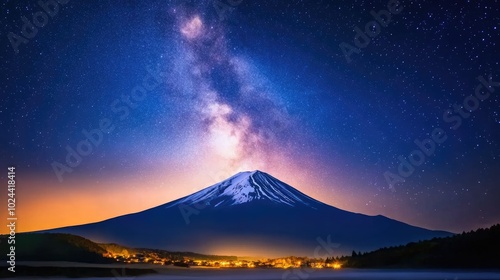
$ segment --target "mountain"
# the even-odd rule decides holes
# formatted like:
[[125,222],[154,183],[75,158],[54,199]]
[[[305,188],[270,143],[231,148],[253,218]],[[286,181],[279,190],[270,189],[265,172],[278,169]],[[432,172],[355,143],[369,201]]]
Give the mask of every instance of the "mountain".
[[95,223],[49,230],[49,232],[69,233],[79,235],[101,243],[118,243],[132,247],[153,248],[180,251],[191,251],[215,254],[274,257],[283,255],[324,256],[328,253],[333,255],[350,254],[352,250],[365,251],[437,237],[450,236],[451,232],[433,231],[413,226],[382,216],[370,216],[349,212],[327,205],[308,196],[268,174],[260,171],[239,173],[225,180],[186,197],[138,213],[126,215]]

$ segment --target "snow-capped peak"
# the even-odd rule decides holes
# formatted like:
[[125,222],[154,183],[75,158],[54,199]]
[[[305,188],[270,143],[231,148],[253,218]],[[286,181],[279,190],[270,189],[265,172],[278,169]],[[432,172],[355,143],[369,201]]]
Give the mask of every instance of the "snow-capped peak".
[[256,170],[254,171],[247,171],[238,173],[227,179],[221,182],[206,188],[193,194],[180,199],[169,205],[170,207],[181,204],[188,204],[186,205],[199,204],[216,207],[235,205],[257,201],[268,201],[287,205],[293,207],[297,205],[309,206],[314,208],[313,205],[320,202],[313,199],[290,186],[266,173]]

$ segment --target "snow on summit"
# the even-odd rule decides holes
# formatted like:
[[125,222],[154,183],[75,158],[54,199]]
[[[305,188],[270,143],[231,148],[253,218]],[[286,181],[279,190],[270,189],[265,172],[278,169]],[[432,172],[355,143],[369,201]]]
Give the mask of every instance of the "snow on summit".
[[315,208],[313,205],[321,202],[315,200],[297,190],[283,182],[273,177],[266,173],[257,170],[255,171],[247,171],[238,173],[227,179],[219,183],[215,184],[193,194],[180,199],[169,205],[170,207],[181,204],[195,204],[199,203],[215,207],[235,205],[257,201],[269,201],[274,203],[285,204],[289,206],[301,205]]

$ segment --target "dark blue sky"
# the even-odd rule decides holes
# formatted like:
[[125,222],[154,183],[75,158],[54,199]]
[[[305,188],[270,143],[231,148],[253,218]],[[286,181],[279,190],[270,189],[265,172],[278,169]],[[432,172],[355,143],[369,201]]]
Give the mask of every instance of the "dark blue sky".
[[[500,135],[499,86],[482,87],[483,101],[470,97],[480,83],[477,77],[491,75],[493,82],[500,81],[498,46],[500,32],[499,4],[488,1],[465,1],[460,3],[401,1],[390,22],[363,48],[352,54],[349,63],[339,45],[345,43],[356,49],[354,27],[377,31],[371,11],[387,10],[388,1],[84,1],[70,0],[66,5],[58,4],[58,10],[34,36],[19,44],[17,53],[9,40],[13,35],[22,36],[23,16],[33,23],[33,15],[44,10],[34,1],[3,1],[0,15],[2,20],[0,58],[3,64],[0,79],[2,101],[0,107],[2,165],[15,164],[27,179],[22,191],[28,204],[37,199],[32,193],[57,193],[57,199],[46,197],[29,211],[36,211],[55,203],[64,204],[60,198],[92,193],[97,183],[106,188],[105,198],[111,200],[115,193],[148,194],[135,203],[128,201],[115,214],[135,211],[177,198],[243,170],[262,169],[316,198],[343,209],[371,214],[381,214],[425,227],[458,231],[467,230],[500,222],[500,211],[496,205],[500,197]],[[429,139],[436,128],[441,128],[447,137],[410,175],[398,172],[399,156],[406,157],[419,147],[413,141]],[[98,128],[103,120],[115,129],[103,133],[98,145],[71,168],[67,162],[68,146],[75,151],[86,137],[82,130],[91,131]],[[148,79],[153,85],[141,100],[129,100],[132,90],[141,85],[151,72],[158,72]],[[465,99],[470,102],[461,114],[452,104],[463,104]],[[405,179],[404,183],[388,184],[386,171],[391,173],[391,180]],[[81,208],[85,206],[88,198],[81,198]],[[230,6],[234,5],[222,15],[220,10]],[[442,115],[451,109],[447,120]],[[137,181],[144,182],[139,191]]]

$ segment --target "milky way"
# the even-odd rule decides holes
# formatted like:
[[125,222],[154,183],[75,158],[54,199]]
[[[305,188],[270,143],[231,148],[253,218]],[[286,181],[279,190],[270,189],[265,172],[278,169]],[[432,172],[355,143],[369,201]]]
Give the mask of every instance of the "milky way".
[[188,106],[194,109],[196,119],[202,123],[201,143],[199,148],[208,151],[206,156],[222,164],[226,177],[239,171],[250,170],[258,168],[265,169],[270,165],[279,165],[286,161],[283,157],[286,151],[286,141],[293,124],[292,118],[288,114],[285,107],[279,104],[279,99],[256,79],[258,69],[252,69],[251,63],[244,58],[234,54],[228,46],[223,26],[220,21],[214,20],[207,22],[198,14],[187,14],[182,11],[175,11],[178,28],[181,38],[179,46],[183,53],[184,59],[180,68],[187,69],[182,78],[178,80],[175,88],[185,89],[188,84],[191,91],[186,94],[192,98],[183,102],[189,102]]

